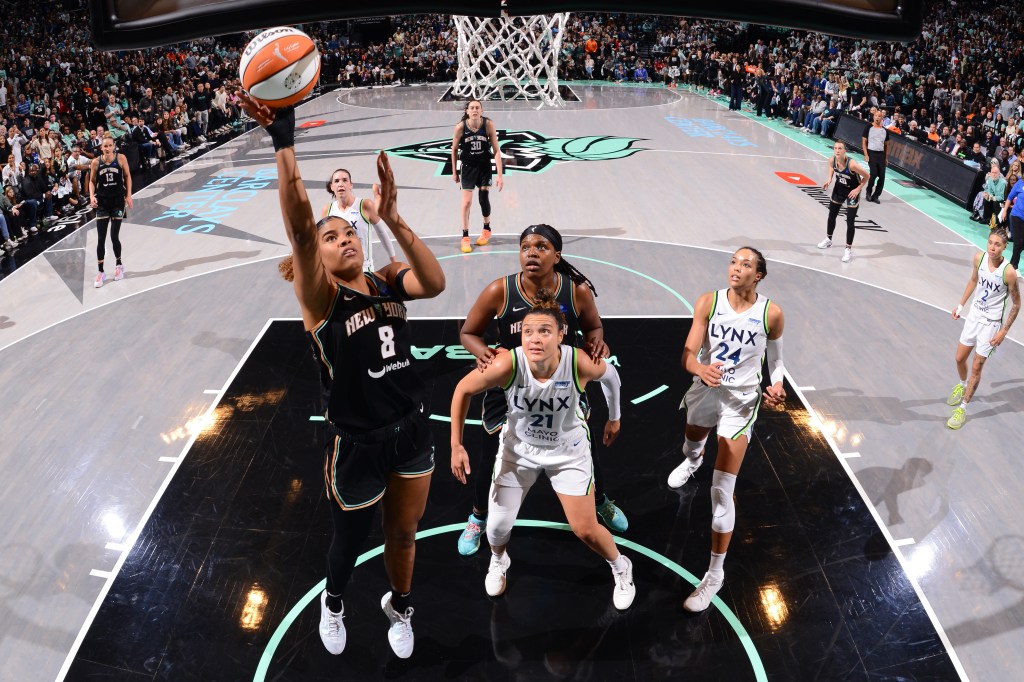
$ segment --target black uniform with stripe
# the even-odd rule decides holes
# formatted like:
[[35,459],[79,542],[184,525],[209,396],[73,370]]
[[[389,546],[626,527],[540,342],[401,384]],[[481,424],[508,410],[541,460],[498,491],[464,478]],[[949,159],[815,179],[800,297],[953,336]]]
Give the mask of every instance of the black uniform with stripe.
[[487,130],[488,117],[483,117],[479,129],[475,131],[470,128],[468,119],[463,121],[463,129],[459,144],[459,159],[461,163],[460,180],[463,189],[470,190],[481,187],[490,187],[492,180],[491,164],[492,152]]
[[331,432],[325,455],[325,480],[330,497],[345,510],[371,505],[382,497],[390,473],[411,477],[426,475],[433,470],[433,443],[421,408],[426,388],[412,366],[411,337],[402,296],[374,273],[366,273],[371,296],[339,286],[328,317],[322,324],[309,332],[314,353],[320,369],[325,416]]
[[850,158],[843,169],[839,168],[838,161],[833,158],[833,169],[835,176],[835,183],[833,189],[831,200],[834,203],[840,204],[847,203],[848,206],[854,207],[859,205],[860,193],[855,197],[853,201],[848,201],[850,192],[860,184],[860,179],[858,175],[852,171]]
[[[534,303],[528,299],[521,285],[521,274],[513,274],[505,276],[505,305],[496,317],[498,333],[498,345],[509,350],[521,345],[521,329],[523,320]],[[564,331],[563,343],[578,347],[582,346],[582,335],[575,299],[575,285],[569,276],[562,273],[556,273],[558,277],[558,286],[555,293],[555,298],[566,319],[567,325]],[[488,434],[494,434],[505,424],[508,410],[504,391],[499,388],[493,388],[485,392],[483,403],[483,425]]]
[[105,163],[101,156],[98,161],[95,183],[95,194],[97,201],[97,217],[111,217],[117,219],[123,218],[125,213],[125,201],[127,189],[124,173],[116,154],[112,163]]

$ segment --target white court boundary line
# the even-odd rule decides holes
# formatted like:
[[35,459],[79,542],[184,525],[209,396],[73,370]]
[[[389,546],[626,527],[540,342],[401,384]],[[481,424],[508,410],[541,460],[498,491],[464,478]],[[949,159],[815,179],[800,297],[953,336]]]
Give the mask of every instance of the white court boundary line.
[[[884,286],[845,275],[824,270],[820,268],[775,258],[769,258],[766,254],[766,259],[771,262],[811,271],[867,286],[901,297],[946,313],[951,312],[943,307]],[[726,254],[731,254],[736,249],[732,250],[706,246],[631,237],[599,235],[576,235],[562,233],[563,244],[567,238],[607,239],[638,242],[696,249]],[[1008,337],[1004,340],[1013,342],[1024,347],[1024,342]],[[497,233],[499,237],[504,233]]]
[[[90,576],[104,578],[104,583],[68,653],[54,682],[63,682],[89,629],[129,554],[194,443],[200,434],[196,433],[189,437],[177,458],[160,458],[174,463],[132,533],[122,543],[107,543],[104,549],[122,551],[111,571],[91,570]],[[967,675],[953,647],[920,585],[909,569],[906,560],[898,548],[915,543],[913,539],[894,539],[832,437],[819,429],[820,433],[830,447],[888,543],[925,610],[961,679],[967,682]],[[301,318],[272,317],[267,320],[220,389],[203,416],[210,417],[219,405],[226,391],[274,322],[301,322]],[[787,369],[784,375],[811,417],[819,418]],[[410,320],[435,320],[446,321],[461,320],[463,316],[411,316]],[[607,319],[632,319],[653,317],[626,315],[622,316],[603,316]],[[657,315],[672,319],[692,319],[693,315]]]
[[[682,92],[665,88],[638,86],[608,85],[591,85],[581,84],[580,88],[585,87],[605,89],[618,89],[653,90],[662,91],[675,96],[676,100],[655,104],[641,105],[626,107],[609,107],[590,109],[549,108],[541,109],[499,109],[491,110],[501,113],[558,112],[570,112],[578,114],[608,111],[619,111],[663,107],[677,104],[685,99]],[[351,108],[367,110],[372,109],[379,109],[383,111],[395,111],[411,113],[434,112],[443,114],[450,113],[457,113],[457,106],[450,111],[442,109],[424,109],[402,108],[372,107],[356,104],[346,101],[342,101],[342,96],[346,97],[358,91],[371,89],[365,86],[359,86],[352,88],[341,88],[335,99],[337,103]],[[439,89],[453,86],[455,82],[426,84],[417,87],[424,89]],[[326,92],[320,97],[326,97],[336,91]],[[458,100],[452,103],[458,105]]]
[[[108,572],[103,586],[72,645],[70,650],[56,678],[56,682],[63,682],[88,631],[113,583],[145,526],[199,434],[191,434],[185,443],[177,459],[165,476],[161,485],[133,531],[122,543],[127,549],[120,555],[113,568]],[[219,404],[224,393],[266,332],[275,320],[284,318],[268,318],[266,322],[225,382],[217,396],[204,413],[204,417],[212,416],[214,410]],[[100,572],[94,570],[93,575]]]
[[[860,495],[899,563],[903,571],[922,604],[951,661],[961,680],[967,682],[969,678],[935,612],[917,579],[909,569],[908,562],[899,547],[907,544],[905,540],[896,540],[882,520],[880,515],[845,458],[831,435],[819,429],[819,433],[823,436],[850,480]],[[820,421],[816,412],[812,410],[810,404],[787,370],[785,374],[791,386],[812,417]]]
[[[202,276],[219,273],[224,271],[285,257],[288,253],[282,253],[186,276],[125,295],[120,298],[105,302],[56,321],[21,338],[15,340],[0,348],[0,353],[20,342],[77,317],[144,293]],[[768,258],[771,262],[811,271],[874,288],[921,304],[943,312],[948,312],[945,308],[884,286],[853,277],[790,261]],[[707,251],[725,254],[733,252],[727,249],[676,242],[629,237],[562,233],[563,242],[568,238],[582,238],[596,240],[606,240],[627,241],[663,245]],[[434,239],[451,239],[448,235],[420,236],[423,241]],[[519,233],[494,233],[499,237],[509,236],[517,238]],[[1024,342],[1007,336],[1006,340],[1024,347]]]

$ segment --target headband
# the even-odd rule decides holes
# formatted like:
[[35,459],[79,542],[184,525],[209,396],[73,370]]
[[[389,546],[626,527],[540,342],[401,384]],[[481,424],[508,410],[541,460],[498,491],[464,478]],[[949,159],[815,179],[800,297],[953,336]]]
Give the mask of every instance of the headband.
[[556,252],[561,252],[562,248],[562,240],[561,236],[556,229],[546,224],[537,224],[529,226],[520,236],[520,244],[527,235],[533,234],[538,235],[544,238],[552,244]]

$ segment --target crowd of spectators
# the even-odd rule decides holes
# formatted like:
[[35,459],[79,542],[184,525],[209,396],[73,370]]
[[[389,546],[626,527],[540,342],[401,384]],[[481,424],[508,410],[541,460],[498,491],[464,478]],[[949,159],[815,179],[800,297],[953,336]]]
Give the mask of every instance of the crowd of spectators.
[[90,160],[98,155],[103,135],[108,132],[117,140],[118,150],[137,162],[135,170],[142,170],[206,142],[206,135],[238,121],[241,113],[234,96],[239,51],[246,37],[240,35],[194,41],[165,48],[137,51],[105,52],[94,49],[90,43],[85,3],[76,0],[50,3],[44,13],[28,2],[0,3],[0,23],[19,30],[4,34],[0,57],[0,175],[5,199],[0,199],[0,220],[6,250],[13,250],[18,242],[87,202],[87,177]]
[[[829,135],[839,115],[866,116],[873,108],[885,111],[885,127],[988,169],[991,161],[1011,187],[1020,174],[1019,156],[1024,145],[1022,83],[1024,60],[1024,16],[1007,3],[989,0],[934,3],[928,11],[922,36],[908,45],[857,40],[725,22],[622,14],[572,13],[561,36],[560,79],[655,83],[699,89],[727,97],[735,110],[745,103],[759,115],[782,118],[812,134]],[[139,51],[101,52],[90,46],[87,14],[83,0],[62,0],[37,13],[29,2],[0,3],[0,22],[19,29],[4,36],[0,49],[0,159],[4,197],[0,199],[4,226],[14,234],[32,230],[81,203],[89,160],[96,155],[104,132],[111,133],[142,169],[204,142],[208,132],[237,122],[241,114],[235,96],[239,52],[250,35],[238,34]],[[350,22],[325,22],[303,26],[317,41],[322,55],[322,84],[348,87],[455,81],[457,69],[457,31],[450,15],[391,16],[386,38],[362,41]]]

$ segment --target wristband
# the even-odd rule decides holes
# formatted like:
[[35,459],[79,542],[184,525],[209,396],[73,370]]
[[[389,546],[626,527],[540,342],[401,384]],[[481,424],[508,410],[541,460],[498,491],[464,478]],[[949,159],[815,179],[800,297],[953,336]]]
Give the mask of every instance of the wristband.
[[960,317],[962,314],[963,309],[963,305],[959,303],[956,309],[957,316]]
[[294,107],[289,106],[276,111],[275,120],[265,128],[270,136],[274,145],[275,152],[288,147],[294,147],[295,127],[295,120]]

